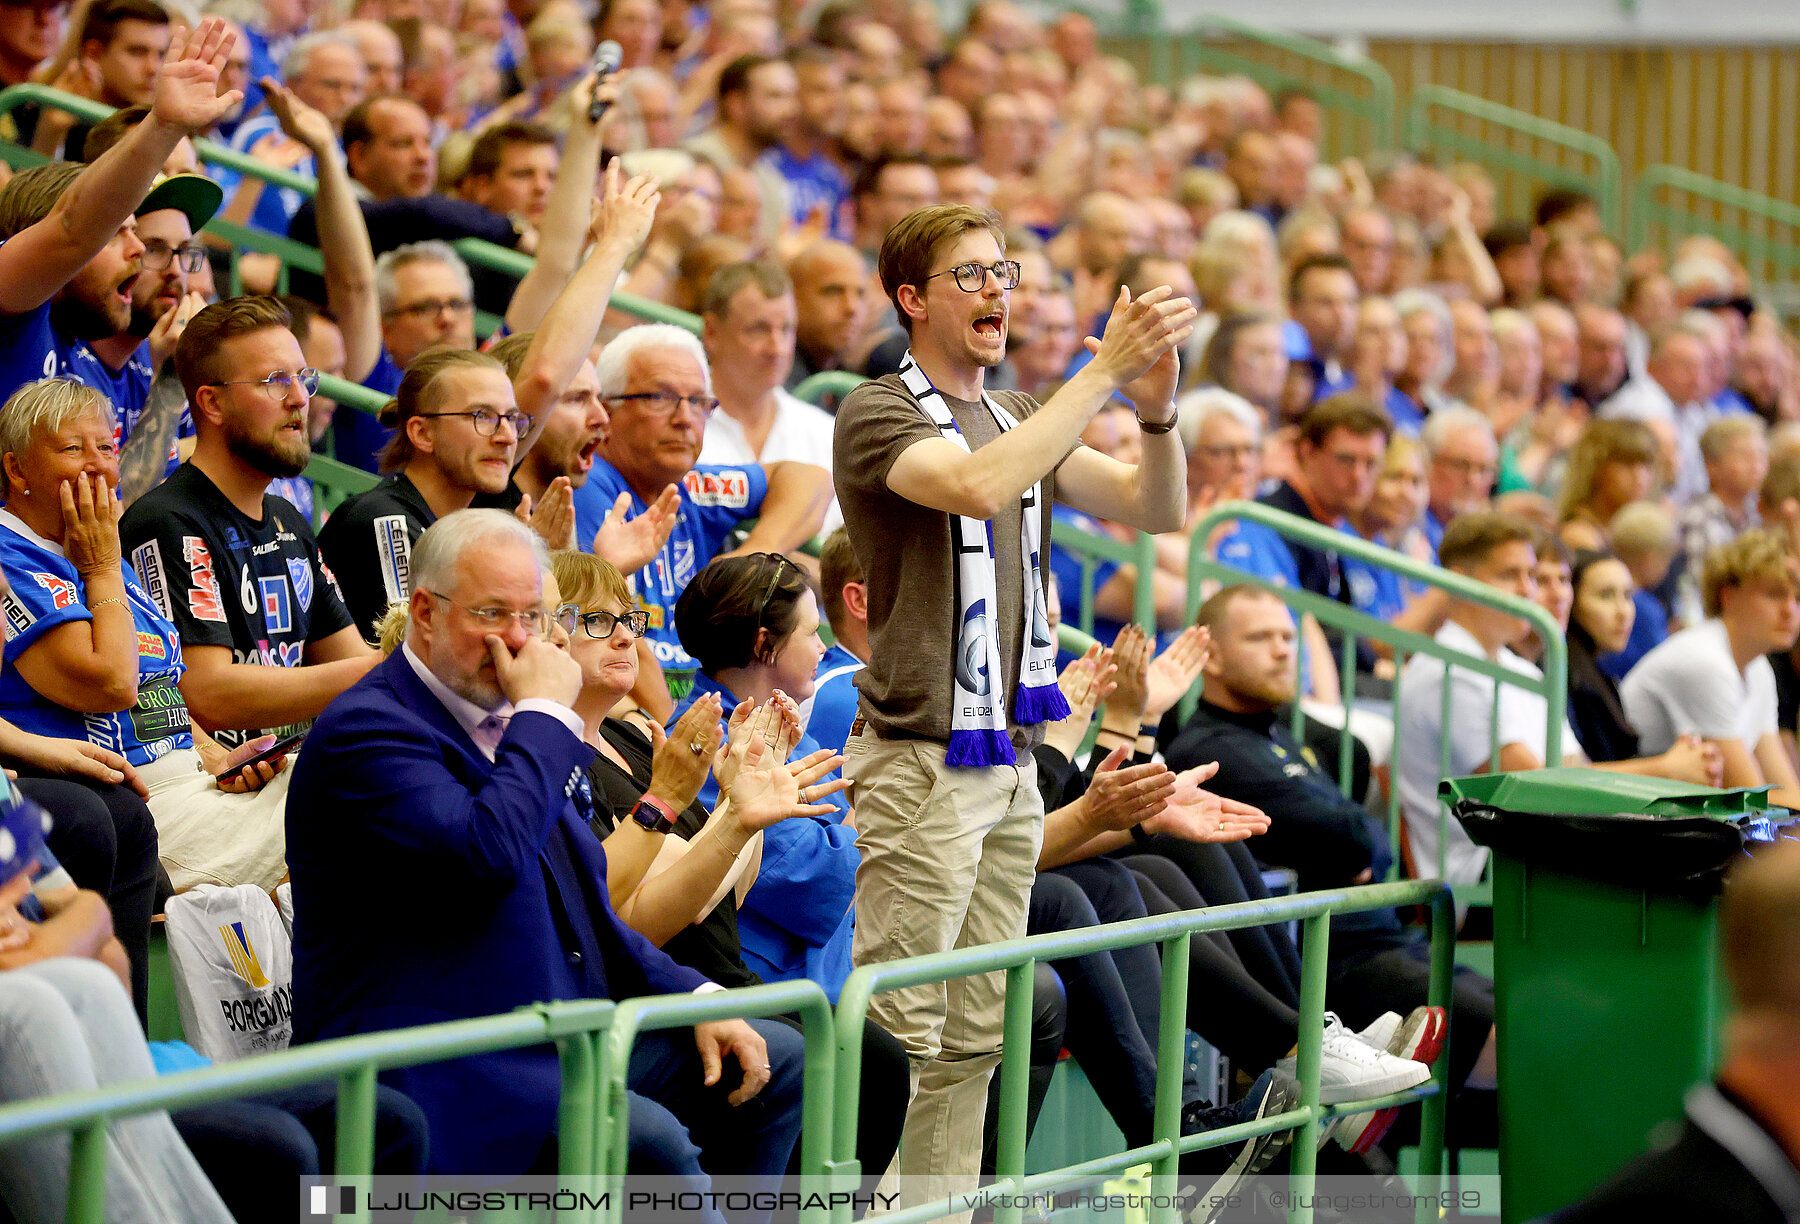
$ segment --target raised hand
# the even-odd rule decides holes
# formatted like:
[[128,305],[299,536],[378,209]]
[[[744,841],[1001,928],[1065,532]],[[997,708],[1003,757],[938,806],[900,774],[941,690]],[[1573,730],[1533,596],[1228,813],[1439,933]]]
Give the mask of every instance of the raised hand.
[[1191,300],[1173,297],[1170,286],[1158,286],[1133,299],[1128,289],[1121,287],[1101,339],[1087,338],[1085,342],[1096,364],[1149,419],[1163,420],[1170,410],[1179,375],[1178,347],[1191,336],[1198,313]]
[[1145,721],[1148,698],[1148,674],[1153,644],[1143,630],[1134,623],[1128,623],[1117,634],[1112,648],[1116,669],[1116,691],[1106,699],[1109,714],[1116,714],[1123,721],[1129,721],[1134,730]]
[[179,25],[173,30],[170,45],[156,81],[152,118],[191,136],[201,135],[243,100],[243,91],[234,89],[221,94],[217,91],[220,75],[237,36],[220,18],[208,17],[191,32]]
[[1225,798],[1204,789],[1199,785],[1218,772],[1218,763],[1212,762],[1183,772],[1175,777],[1173,791],[1162,810],[1144,823],[1146,833],[1166,834],[1194,842],[1217,843],[1243,840],[1266,831],[1271,820],[1262,810],[1242,802]]
[[601,79],[591,72],[583,76],[569,91],[567,96],[572,122],[582,128],[589,126],[590,103],[596,99],[604,103],[606,108],[596,126],[603,129],[612,113],[612,107],[617,102],[621,89],[619,74],[615,73]]
[[121,547],[118,527],[121,511],[117,497],[105,479],[82,472],[72,481],[64,481],[60,488],[63,518],[65,526],[64,547],[68,559],[81,575],[119,574],[121,562]]
[[551,550],[572,549],[575,545],[575,520],[572,483],[565,475],[554,478],[535,507],[529,510],[529,524]]
[[651,722],[653,745],[652,777],[648,792],[677,811],[685,809],[699,794],[710,771],[714,755],[726,736],[720,725],[722,701],[718,695],[709,693],[698,698],[675,722],[665,736],[658,724]]
[[588,236],[596,254],[603,253],[622,260],[638,249],[650,233],[661,197],[657,181],[648,175],[638,175],[621,184],[622,172],[618,158],[613,158],[606,168],[598,209],[593,216]]
[[[743,828],[751,832],[763,830],[783,819],[796,816],[828,816],[837,810],[831,805],[814,801],[844,788],[840,783],[814,784],[803,788],[799,777],[777,759],[760,733],[753,733],[746,743],[741,766],[728,793],[733,814]],[[823,761],[816,760],[818,753],[803,759],[814,762],[801,772],[813,777],[821,776],[842,761],[828,752]]]
[[1145,722],[1155,722],[1178,703],[1198,679],[1210,655],[1210,630],[1200,626],[1190,626],[1149,663],[1146,676],[1146,701],[1144,716]]
[[638,516],[627,518],[631,498],[628,492],[620,493],[605,517],[592,542],[592,553],[610,562],[626,577],[641,569],[659,553],[671,534],[680,516],[680,497],[678,487],[671,484]]
[[779,715],[769,702],[760,706],[746,699],[734,709],[728,721],[724,746],[716,751],[713,771],[722,795],[728,793],[743,763],[751,738],[757,735],[763,736],[765,746],[773,736],[773,728]]
[[1045,745],[1072,759],[1084,739],[1095,710],[1115,689],[1115,669],[1110,648],[1103,648],[1096,644],[1084,655],[1071,661],[1059,676],[1058,684],[1070,706],[1070,715],[1046,728]]
[[315,158],[337,148],[337,134],[330,120],[319,111],[298,98],[291,90],[272,78],[264,77],[260,82],[269,106],[287,136],[303,145]]
[[166,311],[157,321],[148,337],[153,369],[160,370],[172,356],[187,323],[207,305],[206,296],[196,291],[189,291],[176,306]]

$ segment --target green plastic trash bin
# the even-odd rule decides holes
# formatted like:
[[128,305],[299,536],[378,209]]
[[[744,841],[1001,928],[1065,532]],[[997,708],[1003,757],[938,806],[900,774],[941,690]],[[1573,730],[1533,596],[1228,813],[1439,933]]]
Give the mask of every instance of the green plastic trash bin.
[[1766,840],[1791,814],[1766,811],[1766,789],[1728,791],[1589,769],[1557,768],[1443,780],[1439,790],[1474,841],[1491,849],[1500,1095],[1502,1215],[1507,1224],[1534,1219],[1574,1202],[1643,1149],[1654,1126],[1679,1115],[1683,1093],[1714,1070],[1718,1027],[1727,1007],[1716,955],[1716,899],[1723,874],[1743,853],[1744,840]]

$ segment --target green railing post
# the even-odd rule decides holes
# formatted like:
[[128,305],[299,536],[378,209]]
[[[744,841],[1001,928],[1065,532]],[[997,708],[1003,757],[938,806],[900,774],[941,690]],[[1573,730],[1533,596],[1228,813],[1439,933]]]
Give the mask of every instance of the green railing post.
[[[1652,221],[1676,222],[1688,231],[1709,233],[1735,248],[1745,259],[1754,281],[1767,284],[1782,276],[1792,278],[1800,265],[1800,208],[1793,203],[1755,192],[1672,165],[1658,164],[1646,167],[1637,178],[1632,191],[1628,235],[1630,249],[1642,249],[1650,243]],[[1656,195],[1663,188],[1744,213],[1760,222],[1755,228],[1702,215],[1691,207],[1657,203]],[[1774,241],[1768,232],[1770,226],[1786,227],[1787,241]]]
[[[1303,1107],[1310,1112],[1290,1146],[1291,1187],[1295,1196],[1303,1201],[1314,1192],[1318,1148],[1321,1129],[1320,1106],[1322,1047],[1330,915],[1330,910],[1305,918],[1302,933],[1302,973],[1296,1074],[1300,1084]],[[1289,1210],[1290,1224],[1312,1224],[1311,1204],[1301,1201]]]
[[1051,523],[1052,543],[1072,553],[1082,564],[1079,624],[1082,632],[1092,635],[1094,625],[1094,576],[1098,563],[1103,560],[1134,567],[1137,577],[1134,587],[1134,621],[1154,638],[1157,631],[1157,614],[1154,575],[1158,564],[1155,536],[1139,531],[1129,543],[1087,532],[1059,521]]
[[70,1178],[66,1218],[69,1224],[105,1224],[105,1212],[108,1135],[109,1119],[103,1115],[88,1124],[74,1129],[70,1136]]
[[795,397],[817,406],[826,395],[835,395],[840,400],[858,385],[867,380],[863,376],[844,371],[823,371],[807,377],[792,390]]
[[[1447,1026],[1445,1039],[1433,1068],[1432,1081],[1438,1091],[1425,1099],[1422,1108],[1419,1150],[1420,1195],[1422,1200],[1435,1197],[1442,1186],[1444,1143],[1448,1098],[1454,1087],[1449,1081],[1451,1026]],[[1451,1015],[1456,923],[1452,900],[1447,893],[1439,893],[1431,902],[1430,952],[1431,962],[1428,1004],[1443,1008],[1446,1016]],[[1436,1224],[1437,1212],[1421,1201],[1416,1211],[1415,1224]],[[1465,1038],[1486,1041],[1486,1034],[1464,1034]]]
[[1180,1214],[1174,1204],[1179,1180],[1183,1071],[1186,1060],[1186,1011],[1191,955],[1191,934],[1184,934],[1162,941],[1162,974],[1153,1127],[1153,1139],[1168,1146],[1168,1154],[1156,1160],[1153,1171],[1155,1194],[1165,1197],[1166,1205],[1159,1208],[1157,1224],[1176,1224]]
[[[1414,151],[1447,148],[1493,165],[1513,169],[1551,183],[1584,189],[1595,197],[1608,232],[1624,232],[1623,170],[1618,154],[1606,141],[1588,132],[1437,84],[1422,84],[1413,88],[1406,113],[1405,146]],[[1431,122],[1429,115],[1433,107],[1445,109],[1594,160],[1594,168],[1586,174],[1542,157],[1535,156]]]
[[[367,1063],[344,1072],[339,1078],[336,1117],[335,1172],[338,1177],[367,1177],[373,1173],[376,1096],[376,1065]],[[351,1216],[352,1224],[366,1224],[368,1212],[360,1201]]]
[[[1398,137],[1397,92],[1391,75],[1377,62],[1345,55],[1329,45],[1312,38],[1265,28],[1219,14],[1201,16],[1185,37],[1154,36],[1153,45],[1165,41],[1180,43],[1184,51],[1191,43],[1195,59],[1202,69],[1246,74],[1271,92],[1294,86],[1306,87],[1324,107],[1353,115],[1370,123],[1373,140],[1358,143],[1362,150],[1394,148]],[[1352,76],[1364,84],[1367,94],[1359,94],[1212,44],[1206,40],[1222,38],[1249,42],[1305,60],[1316,67]]]
[[[1001,1101],[998,1128],[995,1173],[998,1182],[1019,1188],[1025,1176],[1026,1122],[1035,962],[1029,961],[1010,967],[1005,973],[1004,1026],[1000,1080]],[[996,1224],[1019,1224],[1023,1217],[1023,1205],[1016,1199],[995,1211]]]

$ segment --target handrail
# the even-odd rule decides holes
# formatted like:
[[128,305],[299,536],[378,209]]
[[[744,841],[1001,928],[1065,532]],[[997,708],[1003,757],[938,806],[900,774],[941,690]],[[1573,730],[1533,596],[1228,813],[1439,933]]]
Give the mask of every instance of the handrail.
[[[1609,143],[1594,134],[1470,94],[1433,83],[1413,87],[1406,113],[1404,138],[1406,147],[1418,152],[1434,146],[1447,146],[1494,165],[1505,166],[1547,181],[1576,187],[1593,192],[1607,230],[1616,234],[1623,231],[1623,172],[1619,155]],[[1595,173],[1588,174],[1429,122],[1428,112],[1435,105],[1592,158],[1598,164]]]
[[[1049,934],[858,967],[846,979],[836,1011],[838,1070],[832,1169],[853,1180],[862,1173],[855,1155],[863,1030],[874,994],[981,973],[1006,972],[1000,1123],[995,1181],[971,1196],[1012,1195],[995,1208],[996,1224],[1019,1224],[1023,1196],[1093,1180],[1149,1160],[1168,1205],[1152,1209],[1156,1224],[1171,1224],[1178,1217],[1172,1190],[1180,1155],[1280,1130],[1298,1130],[1290,1150],[1291,1221],[1310,1221],[1319,1130],[1327,1118],[1422,1099],[1418,1223],[1436,1219],[1435,1196],[1441,1170],[1448,1073],[1448,1056],[1441,1052],[1428,1083],[1390,1097],[1326,1107],[1318,1103],[1330,916],[1396,906],[1429,905],[1432,910],[1429,1003],[1448,1009],[1455,928],[1449,892],[1439,880],[1426,880],[1364,886],[1244,902]],[[1034,963],[1154,943],[1164,952],[1153,1142],[1122,1153],[1026,1177],[1024,1122]],[[1302,1097],[1299,1107],[1264,1119],[1185,1137],[1180,1134],[1181,1080],[1188,986],[1189,941],[1193,935],[1302,920],[1298,1066]],[[942,1202],[930,1202],[883,1217],[892,1224],[915,1224],[944,1214]],[[850,1205],[834,1206],[835,1224],[850,1224]]]
[[[535,257],[481,239],[466,238],[456,240],[451,244],[468,263],[521,278],[530,271],[535,262]],[[660,302],[637,295],[614,291],[609,300],[608,307],[647,321],[671,324],[699,334],[701,330],[701,320],[698,316]]]
[[1763,230],[1701,217],[1677,205],[1656,203],[1655,194],[1660,187],[1682,192],[1800,231],[1800,208],[1790,202],[1762,194],[1673,165],[1657,164],[1644,168],[1635,181],[1630,202],[1628,245],[1633,251],[1647,246],[1651,221],[1657,217],[1677,218],[1686,222],[1689,231],[1705,231],[1740,249],[1755,279],[1770,280],[1770,262],[1790,272],[1800,263],[1800,236],[1785,242],[1772,241]]
[[1081,565],[1082,587],[1080,593],[1064,592],[1065,606],[1079,594],[1078,625],[1084,633],[1091,635],[1094,630],[1094,578],[1098,562],[1104,560],[1135,567],[1138,578],[1134,585],[1133,620],[1154,638],[1157,630],[1154,574],[1157,566],[1155,537],[1141,531],[1129,543],[1094,534],[1053,519],[1051,529],[1053,545],[1075,554]]
[[[1188,33],[1196,39],[1195,58],[1200,66],[1241,72],[1264,85],[1276,89],[1302,85],[1323,104],[1345,110],[1372,123],[1377,148],[1394,148],[1399,136],[1396,86],[1386,69],[1372,60],[1349,57],[1326,43],[1308,37],[1258,26],[1223,14],[1210,13],[1200,16]],[[1369,91],[1367,97],[1302,76],[1216,46],[1208,46],[1204,40],[1219,35],[1257,43],[1354,76],[1366,83]],[[1182,64],[1177,75],[1185,75],[1187,42],[1179,41]]]
[[[317,184],[315,180],[288,170],[266,165],[242,152],[206,138],[197,138],[193,142],[197,155],[202,161],[223,166],[239,173],[262,179],[270,185],[298,191],[310,197],[316,194]],[[96,123],[113,114],[116,108],[41,84],[26,83],[0,89],[0,114],[6,114],[22,105],[32,103],[73,113],[83,120]]]
[[[577,1100],[596,1098],[595,1060],[569,1053],[612,1024],[614,1004],[597,1001],[585,1004],[578,1022],[552,1024],[550,1008],[539,1006],[483,1017],[340,1038],[205,1068],[88,1091],[0,1106],[0,1145],[58,1131],[71,1132],[68,1224],[104,1224],[107,1126],[116,1118],[225,1100],[337,1077],[338,1084],[336,1165],[338,1177],[366,1175],[373,1166],[377,1071],[555,1042],[563,1052],[562,1092]],[[558,1155],[563,1175],[586,1175],[585,1151],[565,1144]],[[354,1214],[338,1217],[365,1224],[369,1215],[360,1201]],[[595,1124],[604,1132],[608,1122],[597,1117]]]
[[[1543,607],[1468,577],[1361,539],[1348,533],[1253,502],[1229,501],[1204,514],[1193,530],[1188,563],[1187,623],[1193,623],[1202,601],[1202,584],[1208,579],[1259,586],[1274,593],[1291,607],[1344,632],[1339,671],[1345,734],[1340,737],[1339,784],[1345,796],[1350,796],[1354,741],[1348,732],[1356,666],[1355,641],[1358,635],[1388,644],[1393,648],[1396,676],[1389,704],[1395,732],[1388,799],[1389,838],[1398,851],[1400,818],[1401,688],[1398,678],[1407,654],[1425,654],[1445,663],[1440,723],[1440,768],[1449,776],[1451,668],[1459,668],[1494,679],[1490,761],[1499,758],[1498,704],[1502,685],[1541,695],[1548,706],[1543,763],[1556,766],[1562,763],[1562,728],[1567,707],[1567,649],[1562,630]],[[1265,579],[1214,560],[1207,545],[1215,527],[1230,521],[1255,523],[1290,541],[1350,557],[1444,592],[1455,599],[1503,611],[1526,622],[1542,641],[1544,653],[1540,678],[1516,672],[1490,660],[1445,647],[1431,637],[1392,626],[1350,606],[1309,591],[1273,585]],[[1440,802],[1437,875],[1444,875],[1448,808]],[[1182,719],[1190,717],[1199,699],[1199,685],[1182,700]],[[1469,899],[1486,901],[1486,885],[1464,889]],[[1294,703],[1294,730],[1298,737],[1302,710]]]
[[810,376],[794,387],[792,393],[797,398],[817,406],[826,395],[835,395],[840,399],[856,387],[867,380],[864,376],[845,371],[821,371]]

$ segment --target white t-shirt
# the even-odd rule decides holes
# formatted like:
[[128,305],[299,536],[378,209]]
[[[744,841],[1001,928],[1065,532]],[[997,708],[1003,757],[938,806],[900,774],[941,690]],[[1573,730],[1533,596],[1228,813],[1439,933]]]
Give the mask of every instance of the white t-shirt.
[[1737,667],[1723,622],[1710,619],[1674,634],[1643,657],[1627,675],[1619,688],[1625,713],[1639,734],[1640,753],[1650,756],[1667,750],[1681,734],[1694,734],[1711,739],[1737,739],[1750,751],[1763,736],[1778,731],[1776,682],[1769,659],[1759,655],[1742,671]]
[[[1494,679],[1465,668],[1453,668],[1450,713],[1451,731],[1448,770],[1441,769],[1441,723],[1445,664],[1435,657],[1415,653],[1401,675],[1401,721],[1397,733],[1400,756],[1399,781],[1401,806],[1413,860],[1421,875],[1437,874],[1440,805],[1437,792],[1440,779],[1474,774],[1493,754]],[[1545,751],[1548,704],[1543,696],[1509,685],[1500,686],[1498,712],[1499,746],[1518,743],[1541,759]],[[1485,867],[1488,851],[1471,841],[1454,816],[1446,816],[1443,878],[1452,885],[1478,882]],[[1439,644],[1475,656],[1486,656],[1482,646],[1465,628],[1447,621],[1434,637]],[[1512,671],[1541,679],[1540,669],[1504,647],[1495,661]],[[1576,740],[1565,719],[1561,736],[1565,752],[1576,751]]]
[[[760,454],[753,453],[741,424],[721,409],[707,421],[699,463],[729,465],[791,461],[806,463],[831,471],[834,418],[822,410],[801,400],[782,388],[774,389],[780,407]],[[826,512],[821,534],[828,534],[843,522],[835,497]]]

